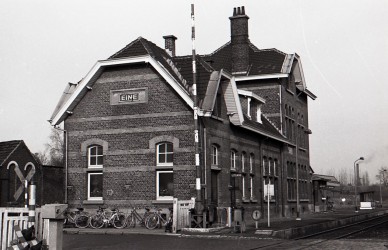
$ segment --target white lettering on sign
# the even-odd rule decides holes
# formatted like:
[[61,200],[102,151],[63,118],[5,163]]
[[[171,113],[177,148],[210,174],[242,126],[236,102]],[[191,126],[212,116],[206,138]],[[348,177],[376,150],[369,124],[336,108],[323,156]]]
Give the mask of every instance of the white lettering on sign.
[[147,103],[148,101],[148,88],[135,88],[133,89],[129,89],[111,90],[110,97],[110,101],[111,105],[124,105],[128,104]]
[[138,101],[139,99],[139,93],[132,93],[128,94],[121,94],[119,100],[121,102],[129,102]]

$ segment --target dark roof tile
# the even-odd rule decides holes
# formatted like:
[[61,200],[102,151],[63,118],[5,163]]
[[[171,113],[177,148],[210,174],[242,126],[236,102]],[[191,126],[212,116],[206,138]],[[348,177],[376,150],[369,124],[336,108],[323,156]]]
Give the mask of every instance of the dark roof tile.
[[0,142],[0,167],[3,163],[11,154],[23,141],[21,140],[14,140],[12,141],[8,141]]

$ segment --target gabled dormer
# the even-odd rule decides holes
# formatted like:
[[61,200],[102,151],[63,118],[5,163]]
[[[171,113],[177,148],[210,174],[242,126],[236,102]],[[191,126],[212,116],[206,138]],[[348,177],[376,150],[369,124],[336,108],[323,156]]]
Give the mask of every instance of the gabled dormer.
[[247,118],[251,120],[259,123],[262,124],[262,107],[265,103],[265,99],[255,94],[251,91],[241,90],[239,88],[238,93],[240,97],[240,100],[243,113],[247,116]]

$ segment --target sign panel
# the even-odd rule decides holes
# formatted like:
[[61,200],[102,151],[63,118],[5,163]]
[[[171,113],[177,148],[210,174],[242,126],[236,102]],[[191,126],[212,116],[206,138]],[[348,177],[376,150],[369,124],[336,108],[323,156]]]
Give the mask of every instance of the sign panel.
[[[269,194],[270,196],[274,196],[274,185],[272,184],[270,185],[269,186]],[[264,196],[267,196],[268,194],[268,185],[264,185]]]
[[261,216],[261,212],[259,210],[255,210],[252,212],[252,216],[253,220],[257,221],[260,220]]
[[110,101],[111,105],[125,105],[130,104],[147,103],[148,101],[148,88],[136,88],[132,89],[111,90],[110,95]]

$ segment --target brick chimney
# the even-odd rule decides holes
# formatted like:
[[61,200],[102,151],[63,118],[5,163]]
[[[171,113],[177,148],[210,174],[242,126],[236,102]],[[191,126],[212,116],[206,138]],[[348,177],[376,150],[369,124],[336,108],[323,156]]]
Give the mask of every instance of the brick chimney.
[[247,72],[249,65],[249,48],[248,25],[248,21],[249,17],[245,13],[245,9],[243,5],[242,7],[234,8],[233,15],[230,19],[231,21],[231,35],[232,57],[232,74],[244,74]]
[[165,38],[165,49],[168,54],[173,57],[175,57],[175,41],[178,38],[173,35],[167,35],[168,36],[163,36],[164,40]]

